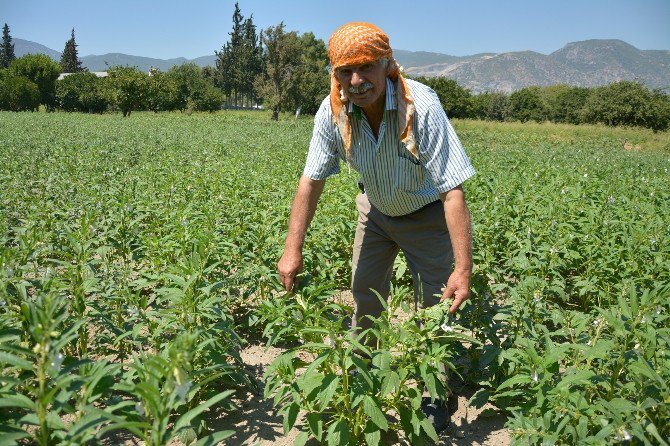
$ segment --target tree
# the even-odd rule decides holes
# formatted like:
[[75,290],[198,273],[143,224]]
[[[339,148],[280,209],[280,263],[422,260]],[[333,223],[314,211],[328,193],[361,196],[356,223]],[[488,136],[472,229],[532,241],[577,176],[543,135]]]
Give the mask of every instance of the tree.
[[177,83],[168,75],[155,68],[151,68],[148,81],[147,104],[148,109],[155,112],[174,110],[178,108],[179,97]]
[[323,40],[316,38],[313,33],[308,32],[301,35],[299,39],[301,56],[298,83],[298,87],[295,92],[295,105],[301,113],[315,114],[325,96],[329,93],[330,79],[328,68],[329,61],[326,46]]
[[214,51],[217,57],[216,62],[218,85],[234,106],[248,104],[255,99],[254,80],[262,71],[263,67],[262,56],[262,49],[253,20],[253,16],[245,20],[241,13],[238,3],[236,2],[233,17],[233,30],[229,33],[230,41],[225,44],[220,51]]
[[28,54],[14,60],[10,66],[12,73],[18,76],[24,76],[37,85],[40,96],[40,104],[44,104],[48,109],[52,109],[55,105],[55,90],[56,80],[60,73],[60,65],[44,54]]
[[108,103],[108,99],[105,93],[103,82],[106,80],[102,78],[98,78],[95,74],[86,72],[80,72],[71,74],[56,82],[56,97],[58,106],[63,110],[68,111],[77,111],[93,113],[101,113],[106,110]]
[[547,108],[547,118],[553,122],[576,124],[581,123],[582,110],[590,93],[590,89],[583,87],[578,87],[563,84],[552,86],[542,88],[542,95]]
[[594,89],[584,106],[583,118],[585,122],[594,123],[601,123],[612,126],[626,125],[646,127],[655,130],[663,130],[668,128],[668,97],[659,92],[652,92],[646,87],[638,82],[628,81],[620,81]]
[[74,73],[79,72],[86,71],[86,68],[82,67],[82,62],[78,58],[78,54],[77,45],[75,41],[75,32],[73,27],[71,33],[71,37],[66,43],[62,54],[60,63],[62,72],[67,73]]
[[0,69],[4,68],[8,68],[10,65],[16,58],[14,51],[14,45],[11,38],[8,25],[5,22],[3,29],[3,37],[2,46],[0,49]]
[[121,111],[124,117],[129,116],[132,111],[137,110],[141,110],[145,108],[148,94],[148,75],[133,67],[125,67],[115,66],[108,70],[107,88],[109,101],[118,107]]
[[243,75],[243,68],[240,63],[241,49],[243,38],[243,17],[238,2],[236,2],[233,17],[233,30],[229,33],[230,41],[225,44],[220,52],[215,52],[217,57],[216,66],[219,73],[220,86],[222,90],[229,98],[233,96],[234,105],[237,105],[237,96],[241,89],[241,75]]
[[35,110],[39,107],[39,90],[36,84],[32,82],[28,79],[22,76],[18,76],[6,69],[0,69],[0,110],[16,111]]
[[165,75],[173,81],[176,87],[177,95],[177,108],[181,110],[213,111],[220,109],[224,101],[223,94],[206,79],[201,69],[197,65],[190,63],[172,67]]
[[472,117],[472,112],[471,95],[470,91],[458,85],[455,80],[442,77],[427,78],[421,77],[416,80],[427,85],[433,89],[437,95],[444,110],[450,118],[467,118]]
[[523,122],[533,120],[537,122],[541,122],[547,119],[547,113],[546,106],[542,97],[540,87],[526,87],[511,94],[509,98],[509,102],[510,118],[516,120]]
[[263,98],[265,106],[273,111],[272,119],[277,120],[281,110],[290,108],[296,101],[296,92],[299,85],[301,70],[301,45],[296,32],[285,33],[283,22],[274,27],[269,27],[261,33],[261,40],[265,47],[264,59],[265,63],[265,72],[257,77],[255,81],[256,88]]
[[240,77],[240,90],[249,102],[255,99],[254,88],[254,80],[263,70],[262,47],[253,22],[253,14],[250,18],[245,20],[243,29],[244,29],[242,44],[240,51],[240,64],[244,70]]
[[480,119],[487,120],[504,121],[508,118],[509,110],[509,98],[505,93],[499,92],[487,92],[472,96],[471,100],[473,117]]

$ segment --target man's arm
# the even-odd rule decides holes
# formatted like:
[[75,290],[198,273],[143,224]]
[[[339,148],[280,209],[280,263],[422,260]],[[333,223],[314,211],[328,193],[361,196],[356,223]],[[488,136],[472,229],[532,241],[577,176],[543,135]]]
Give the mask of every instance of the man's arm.
[[465,195],[461,185],[445,193],[440,193],[440,198],[443,203],[446,221],[449,232],[454,254],[455,264],[454,269],[448,280],[441,299],[443,301],[455,297],[449,311],[453,314],[469,296],[470,290],[470,279],[473,267],[472,254],[472,235],[470,214],[465,199]]
[[306,176],[302,176],[299,181],[298,188],[292,205],[287,236],[283,254],[278,264],[278,271],[280,275],[280,279],[286,290],[291,291],[294,285],[295,276],[301,272],[303,266],[302,251],[307,230],[315,213],[318,201],[324,188],[325,180],[314,180]]

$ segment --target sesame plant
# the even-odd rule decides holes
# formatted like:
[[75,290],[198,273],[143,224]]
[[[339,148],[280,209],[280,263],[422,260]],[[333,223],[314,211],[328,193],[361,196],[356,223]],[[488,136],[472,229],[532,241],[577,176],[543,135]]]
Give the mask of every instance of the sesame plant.
[[[20,440],[28,438],[37,445],[64,444],[84,444],[96,438],[97,429],[106,423],[103,412],[95,407],[94,403],[104,403],[111,393],[112,378],[119,369],[103,360],[94,363],[87,359],[78,359],[67,356],[68,346],[76,341],[82,321],[68,327],[66,323],[68,316],[64,297],[58,291],[57,281],[49,280],[36,297],[25,299],[16,318],[22,318],[22,327],[27,327],[27,338],[23,336],[17,325],[13,327],[9,324],[0,331],[0,365],[8,374],[3,376],[0,391],[0,412],[4,421],[0,437],[2,444],[16,444]],[[72,418],[67,426],[62,420],[63,415]]]
[[[668,444],[668,315],[670,296],[670,134],[631,128],[455,121],[456,128],[478,173],[464,185],[473,222],[474,264],[471,298],[451,320],[417,311],[394,301],[366,334],[347,331],[351,310],[332,297],[349,288],[352,237],[358,216],[354,204],[357,176],[343,165],[341,174],[329,179],[305,242],[302,286],[294,295],[279,291],[275,268],[283,247],[287,217],[313,126],[310,117],[270,122],[265,115],[227,111],[213,114],[139,113],[129,119],[66,113],[0,113],[0,444],[96,444],[125,438],[159,444],[171,441],[211,443],[231,433],[217,432],[209,420],[228,416],[237,399],[255,389],[241,354],[247,342],[265,342],[284,352],[267,375],[266,390],[285,414],[286,426],[301,428],[300,442],[311,436],[325,443],[368,442],[397,434],[418,443],[433,435],[415,406],[421,394],[439,393],[453,385],[471,387],[473,406],[488,405],[505,417],[514,444]],[[393,271],[396,290],[409,286],[412,279],[400,255]],[[624,138],[643,145],[641,152],[620,151]],[[441,359],[451,374],[448,382],[430,360]]]
[[404,293],[397,293],[388,304],[382,299],[385,309],[380,318],[375,318],[373,328],[360,333],[353,329],[347,329],[342,320],[323,317],[311,326],[300,327],[299,335],[303,343],[289,350],[277,359],[266,373],[266,396],[272,396],[284,417],[284,428],[286,432],[296,424],[299,412],[306,413],[296,444],[303,444],[311,437],[322,443],[332,445],[362,444],[379,445],[385,432],[402,432],[411,444],[421,444],[438,439],[435,429],[420,409],[424,393],[432,399],[446,398],[449,391],[446,370],[454,370],[454,345],[464,341],[473,342],[472,338],[462,334],[457,326],[453,325],[445,304],[424,310],[411,312],[405,321],[399,323],[395,318],[401,306],[409,310]]

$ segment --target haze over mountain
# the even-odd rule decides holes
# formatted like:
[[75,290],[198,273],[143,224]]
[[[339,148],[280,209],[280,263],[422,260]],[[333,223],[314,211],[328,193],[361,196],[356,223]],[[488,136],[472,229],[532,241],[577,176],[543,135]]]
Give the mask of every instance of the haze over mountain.
[[[454,79],[462,86],[476,93],[487,91],[511,92],[532,85],[544,86],[562,84],[590,87],[602,85],[621,80],[637,80],[652,88],[670,88],[670,50],[640,50],[622,40],[589,40],[569,43],[562,48],[548,55],[530,51],[499,53],[485,53],[466,56],[458,56],[418,51],[394,50],[394,56],[410,76],[443,76]],[[175,58],[167,60],[116,53],[80,57],[84,66],[91,71],[103,71],[114,65],[135,66],[147,72],[151,66],[164,71],[173,66],[189,62],[202,67],[215,65],[215,55],[203,56],[195,59]],[[18,57],[28,53],[44,53],[59,62],[61,53],[34,42],[14,38],[15,52]]]

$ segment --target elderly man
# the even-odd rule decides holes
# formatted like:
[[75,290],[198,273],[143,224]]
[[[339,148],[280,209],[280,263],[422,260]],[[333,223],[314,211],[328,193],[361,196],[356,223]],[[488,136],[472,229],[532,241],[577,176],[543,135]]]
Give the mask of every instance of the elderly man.
[[278,264],[280,278],[287,290],[291,290],[296,276],[301,270],[304,239],[327,178],[339,172],[339,160],[345,161],[360,174],[362,193],[355,198],[359,215],[354,243],[352,269],[352,288],[355,305],[353,324],[363,330],[372,325],[367,315],[378,316],[383,309],[375,292],[388,297],[394,259],[402,248],[414,279],[415,299],[426,307],[453,298],[450,310],[453,314],[468,297],[472,267],[470,217],[461,183],[473,175],[474,171],[435,93],[423,84],[404,79],[393,56],[388,37],[382,30],[371,24],[357,22],[347,24],[336,30],[329,40],[329,56],[332,69],[330,94],[322,103],[316,117],[305,168],[292,207],[284,252]]

